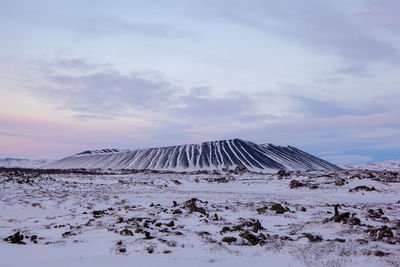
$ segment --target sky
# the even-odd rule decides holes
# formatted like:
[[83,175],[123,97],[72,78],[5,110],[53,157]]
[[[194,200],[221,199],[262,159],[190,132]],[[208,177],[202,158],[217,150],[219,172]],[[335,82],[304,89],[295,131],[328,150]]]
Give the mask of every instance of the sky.
[[400,158],[400,16],[400,2],[396,0],[339,0],[335,1],[313,0],[301,1],[289,0],[197,0],[185,1],[163,0],[140,1],[60,0],[10,1],[0,0],[0,157],[8,157],[57,159],[90,149],[113,148],[132,149],[183,144],[234,138],[278,145],[292,145],[334,163],[357,163]]

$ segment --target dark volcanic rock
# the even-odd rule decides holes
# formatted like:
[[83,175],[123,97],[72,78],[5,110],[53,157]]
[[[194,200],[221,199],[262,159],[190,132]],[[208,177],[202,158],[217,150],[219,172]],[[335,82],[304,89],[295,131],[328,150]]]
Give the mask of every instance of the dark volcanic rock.
[[8,237],[4,239],[4,241],[15,244],[27,244],[21,240],[25,239],[24,238],[24,236],[19,233],[21,232],[16,232],[15,234]]
[[133,232],[127,229],[122,229],[124,230],[120,231],[120,234],[124,236],[133,236]]
[[164,225],[168,226],[166,227],[171,227],[175,226],[175,224],[173,220],[169,223]]
[[289,185],[290,188],[292,189],[302,187],[304,187],[308,185],[304,183],[302,183],[296,180],[292,180]]
[[394,237],[394,235],[391,229],[385,225],[380,228],[379,228],[368,230],[367,231],[372,239],[376,241],[389,241],[393,239]]
[[368,210],[368,214],[369,218],[381,218],[384,213],[382,209],[380,208],[376,210],[370,209]]
[[268,209],[267,205],[266,207],[265,205],[264,207],[256,209],[256,211],[260,214],[265,214]]
[[187,209],[190,212],[196,212],[200,213],[204,215],[207,215],[207,213],[205,209],[196,205],[196,202],[204,203],[206,203],[198,199],[194,198],[191,199],[183,203],[183,208]]
[[362,186],[358,186],[354,188],[349,190],[349,192],[367,191],[378,191],[373,187]]
[[354,216],[354,214],[351,215],[350,212],[346,212],[342,213],[339,212],[339,205],[336,205],[334,208],[334,216],[330,218],[325,219],[323,222],[326,223],[330,221],[352,225],[361,225],[361,220],[358,218]]
[[253,245],[253,246],[258,244],[258,243],[262,240],[253,234],[249,232],[245,232],[238,235],[240,236],[240,237],[246,240],[252,245]]
[[224,237],[222,238],[222,242],[230,243],[229,244],[237,241],[237,238],[235,237]]
[[275,211],[277,215],[278,214],[282,214],[286,212],[291,211],[287,208],[284,208],[281,204],[277,203],[275,204],[269,209]]
[[313,235],[308,233],[304,233],[304,236],[311,242],[319,242],[323,241],[323,238],[321,236],[317,235]]

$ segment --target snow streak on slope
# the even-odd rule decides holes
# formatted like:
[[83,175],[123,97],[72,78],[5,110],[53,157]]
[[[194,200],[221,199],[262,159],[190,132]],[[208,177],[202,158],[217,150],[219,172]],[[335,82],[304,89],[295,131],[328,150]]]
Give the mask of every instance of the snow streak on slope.
[[225,168],[232,169],[239,167],[244,167],[252,171],[275,172],[278,170],[296,170],[300,171],[313,170],[336,170],[340,168],[323,160],[313,156],[293,147],[282,147],[271,145],[259,145],[251,142],[238,139],[226,140],[207,142],[196,144],[185,145],[137,150],[133,151],[107,151],[107,153],[90,152],[84,152],[52,163],[46,166],[50,168],[101,168],[124,169],[142,169],[165,170],[187,171],[200,170],[217,170]]

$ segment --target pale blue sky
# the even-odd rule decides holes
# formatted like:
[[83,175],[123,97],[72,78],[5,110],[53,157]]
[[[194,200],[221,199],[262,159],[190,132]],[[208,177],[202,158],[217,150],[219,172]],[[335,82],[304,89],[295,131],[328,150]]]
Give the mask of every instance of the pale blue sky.
[[58,158],[88,149],[109,148],[136,148],[197,142],[237,137],[260,143],[272,143],[280,145],[293,145],[334,162],[359,162],[400,158],[400,77],[400,34],[399,1],[372,0],[356,1],[158,1],[0,1],[0,96],[4,103],[0,106],[0,157]]

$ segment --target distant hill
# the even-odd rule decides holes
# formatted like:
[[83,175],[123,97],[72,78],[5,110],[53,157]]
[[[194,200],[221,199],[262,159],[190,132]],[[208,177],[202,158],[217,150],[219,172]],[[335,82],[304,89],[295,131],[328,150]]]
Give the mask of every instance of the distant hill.
[[379,170],[385,171],[383,170],[392,171],[400,171],[400,159],[396,159],[398,160],[389,160],[380,162],[376,162],[357,164],[348,164],[342,165],[340,166],[346,169],[359,169],[372,170],[381,171]]
[[49,163],[51,162],[48,160],[31,160],[27,159],[11,158],[0,158],[0,167],[13,168],[40,168],[45,165]]

